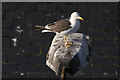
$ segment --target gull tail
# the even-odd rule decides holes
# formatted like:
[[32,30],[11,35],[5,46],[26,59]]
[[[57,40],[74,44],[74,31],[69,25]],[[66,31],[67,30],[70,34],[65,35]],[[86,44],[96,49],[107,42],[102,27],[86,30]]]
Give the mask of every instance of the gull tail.
[[37,29],[45,29],[45,26],[41,26],[37,25],[34,27]]
[[38,30],[42,30],[41,33],[47,32],[51,32],[48,28],[47,26],[41,26],[37,25],[34,27]]
[[49,30],[42,30],[41,33],[48,32],[52,32]]

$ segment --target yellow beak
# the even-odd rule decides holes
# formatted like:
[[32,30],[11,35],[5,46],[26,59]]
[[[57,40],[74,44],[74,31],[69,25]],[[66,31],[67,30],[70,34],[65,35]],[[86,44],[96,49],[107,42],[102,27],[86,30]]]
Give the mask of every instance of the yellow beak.
[[78,17],[78,19],[83,20],[83,18],[82,17]]

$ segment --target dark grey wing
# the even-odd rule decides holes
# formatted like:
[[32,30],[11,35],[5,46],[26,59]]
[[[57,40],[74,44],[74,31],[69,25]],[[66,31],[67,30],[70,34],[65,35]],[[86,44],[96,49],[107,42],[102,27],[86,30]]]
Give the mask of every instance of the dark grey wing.
[[67,30],[71,28],[70,25],[69,19],[62,19],[64,20],[60,20],[56,22],[49,24],[48,25],[48,26],[52,32],[56,32],[60,33],[62,31]]

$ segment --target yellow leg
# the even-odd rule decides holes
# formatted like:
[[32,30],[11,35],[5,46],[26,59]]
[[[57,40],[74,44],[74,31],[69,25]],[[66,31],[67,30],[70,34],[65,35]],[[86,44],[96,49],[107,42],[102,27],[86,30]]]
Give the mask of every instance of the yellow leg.
[[66,36],[67,40],[67,44],[73,44],[73,42],[68,42],[68,35]]
[[64,35],[65,46],[66,48],[71,46],[69,45],[73,43],[72,42],[68,42],[68,35],[67,35],[65,37]]
[[64,36],[65,46],[66,48],[70,46],[67,45],[66,37],[67,36]]

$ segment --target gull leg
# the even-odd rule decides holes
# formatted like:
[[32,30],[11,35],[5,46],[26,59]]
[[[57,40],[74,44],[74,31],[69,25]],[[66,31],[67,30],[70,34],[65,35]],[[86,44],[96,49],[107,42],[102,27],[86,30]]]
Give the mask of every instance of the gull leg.
[[67,44],[73,44],[73,42],[69,42],[68,39],[68,35],[66,36],[67,40]]
[[68,47],[70,47],[70,45],[68,45],[66,40],[67,36],[64,36],[65,45],[66,49]]

